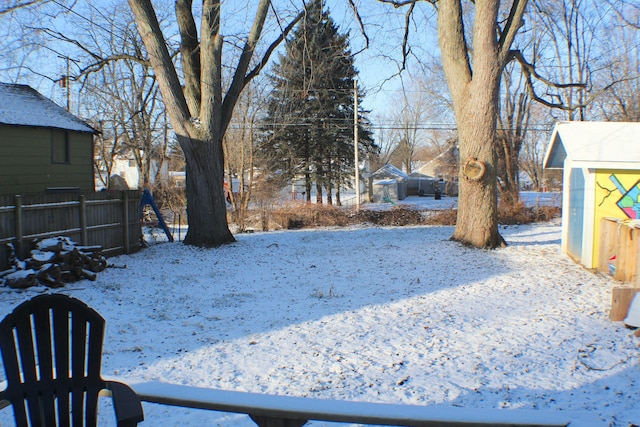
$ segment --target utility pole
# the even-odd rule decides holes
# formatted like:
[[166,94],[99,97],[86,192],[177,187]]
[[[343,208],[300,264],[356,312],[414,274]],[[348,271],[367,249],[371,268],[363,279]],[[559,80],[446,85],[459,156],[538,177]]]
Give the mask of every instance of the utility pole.
[[358,98],[357,81],[358,80],[354,79],[354,144],[355,178],[356,202],[356,209],[359,209],[361,204],[360,195],[360,188],[359,165],[359,158],[358,125]]
[[58,55],[59,58],[66,60],[66,74],[61,76],[59,82],[61,88],[66,89],[66,109],[70,112],[71,105],[70,84],[70,57]]
[[66,72],[65,79],[67,95],[67,111],[71,112],[71,106],[70,85],[70,58],[66,56]]

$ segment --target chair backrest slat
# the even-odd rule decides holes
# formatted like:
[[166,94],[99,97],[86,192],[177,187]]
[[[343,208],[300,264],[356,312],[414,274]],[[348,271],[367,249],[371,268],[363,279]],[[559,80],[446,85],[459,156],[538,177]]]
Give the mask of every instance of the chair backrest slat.
[[33,317],[36,340],[36,346],[39,364],[38,367],[39,380],[48,388],[53,381],[53,361],[52,346],[51,327],[50,310],[44,306],[43,308],[34,313]]
[[28,316],[25,322],[16,323],[14,327],[17,335],[19,352],[19,361],[22,374],[22,383],[32,383],[37,381],[36,374],[36,361],[32,331],[31,316]]
[[[9,314],[2,322],[2,326],[0,332],[0,348],[5,368],[5,375],[8,384],[19,384],[21,380],[20,368],[18,360],[18,347],[16,341],[15,330],[13,320],[13,314]],[[26,406],[26,401],[23,400],[13,399],[15,394],[19,392],[17,388],[7,389],[5,393],[8,399],[13,402],[14,416],[16,421],[16,425],[26,425],[27,421]]]
[[104,336],[104,320],[99,314],[82,302],[63,295],[42,295],[22,304],[18,307],[0,323],[0,341],[7,379],[6,398],[11,401],[17,426],[35,425],[54,426],[95,427],[97,420],[98,392],[106,386],[100,375],[102,347]]
[[[53,311],[54,350],[55,356],[55,374],[57,382],[61,383],[68,382],[70,373],[69,350],[69,312],[60,308],[56,307]],[[66,334],[62,332],[66,330]]]

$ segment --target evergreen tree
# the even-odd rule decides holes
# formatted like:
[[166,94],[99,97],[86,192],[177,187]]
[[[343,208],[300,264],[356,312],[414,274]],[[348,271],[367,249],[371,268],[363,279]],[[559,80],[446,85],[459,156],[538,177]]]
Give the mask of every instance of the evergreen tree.
[[[281,172],[282,176],[289,181],[304,176],[307,201],[310,201],[311,188],[315,182],[317,202],[322,203],[323,190],[327,192],[328,203],[333,203],[332,190],[336,191],[337,203],[340,204],[339,188],[347,183],[353,174],[354,162],[353,126],[354,118],[354,80],[357,74],[349,47],[348,34],[340,34],[322,0],[312,0],[307,6],[305,15],[285,45],[285,52],[274,66],[271,78],[274,87],[269,100],[267,116],[264,121],[268,136],[262,145],[262,154],[268,156],[270,168]],[[376,149],[365,118],[359,117],[359,149],[362,154]],[[357,113],[362,117],[366,112],[361,110]]]

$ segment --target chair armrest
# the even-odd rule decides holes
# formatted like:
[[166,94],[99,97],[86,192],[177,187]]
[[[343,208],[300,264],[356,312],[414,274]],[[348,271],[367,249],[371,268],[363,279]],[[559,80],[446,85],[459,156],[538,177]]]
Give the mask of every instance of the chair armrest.
[[[2,390],[1,392],[0,390],[0,410],[5,408],[11,405],[11,402],[5,398],[5,391],[7,390]],[[4,382],[0,382],[0,388],[4,387],[6,389],[6,382],[2,381]]]
[[107,388],[111,393],[118,427],[134,427],[140,422],[144,420],[142,405],[138,396],[129,386],[123,383],[115,381],[106,381]]

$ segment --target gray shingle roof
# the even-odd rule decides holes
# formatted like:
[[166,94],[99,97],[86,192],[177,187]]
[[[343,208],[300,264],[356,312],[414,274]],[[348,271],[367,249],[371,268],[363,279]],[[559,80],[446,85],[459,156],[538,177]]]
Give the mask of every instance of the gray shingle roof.
[[42,95],[34,89],[27,85],[0,83],[0,124],[52,128],[83,132],[97,132],[86,123]]

